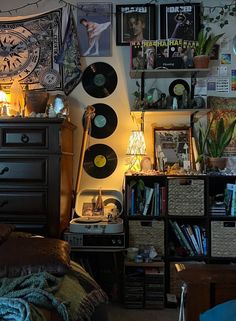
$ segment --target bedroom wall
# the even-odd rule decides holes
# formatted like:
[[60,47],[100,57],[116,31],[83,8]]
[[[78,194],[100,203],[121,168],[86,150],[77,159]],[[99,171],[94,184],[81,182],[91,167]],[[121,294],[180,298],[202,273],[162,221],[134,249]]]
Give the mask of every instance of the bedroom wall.
[[[85,108],[89,105],[97,103],[103,103],[112,107],[116,112],[118,119],[118,124],[114,133],[109,137],[102,139],[89,138],[89,146],[98,143],[106,144],[114,149],[118,157],[118,164],[113,174],[104,179],[97,179],[90,176],[83,170],[80,189],[97,189],[101,187],[104,189],[112,189],[122,191],[122,186],[124,173],[127,167],[127,160],[126,151],[130,130],[138,128],[137,122],[130,116],[130,105],[132,102],[132,94],[136,89],[136,80],[129,77],[129,46],[116,46],[116,37],[115,14],[113,14],[112,41],[112,56],[108,57],[87,57],[82,59],[84,68],[94,62],[105,62],[111,65],[115,68],[118,78],[118,83],[115,91],[109,96],[105,98],[93,98],[87,94],[80,83],[69,96],[71,105],[70,112],[71,121],[77,126],[74,135],[74,150],[75,154],[74,161],[74,178],[76,179],[79,158],[82,139],[83,130],[81,121]],[[167,117],[152,113],[145,116],[145,137],[147,145],[147,154],[153,158],[153,134],[152,127],[155,126],[185,124],[189,122],[189,116],[179,116],[173,117],[171,114]],[[231,54],[232,60],[231,65],[227,65],[228,71],[226,76],[230,78],[230,70],[236,66],[236,57],[233,53],[232,48],[232,40],[235,33],[236,17],[230,17],[229,25],[224,28],[225,35],[223,43],[223,52]],[[14,15],[27,15],[41,13],[63,6],[56,0],[43,0],[36,5],[24,7],[25,9],[17,11]],[[171,80],[167,79],[160,81],[151,79],[146,82],[147,89],[156,86],[160,89],[166,91]],[[1,4],[1,11],[8,10],[19,7],[19,1],[8,0]],[[115,12],[115,4],[143,4],[144,2],[139,0],[119,1],[113,0],[113,12]],[[211,6],[224,5],[226,1],[211,1],[204,1],[204,5]],[[235,92],[224,93],[220,93],[209,91],[207,95],[230,96],[235,96]],[[212,29],[217,33],[223,32],[216,23]],[[173,1],[160,1],[157,3],[177,3]],[[220,67],[219,60],[213,63],[215,67]],[[29,1],[20,1],[20,5],[27,4]],[[77,1],[71,0],[70,3],[76,5]],[[100,1],[88,1],[96,3]],[[74,11],[75,16],[77,11]]]

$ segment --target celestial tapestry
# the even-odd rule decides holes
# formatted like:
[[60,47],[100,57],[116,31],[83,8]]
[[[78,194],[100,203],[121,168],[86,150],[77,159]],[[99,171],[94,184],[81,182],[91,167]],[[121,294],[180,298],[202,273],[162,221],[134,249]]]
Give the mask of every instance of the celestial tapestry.
[[[27,85],[29,90],[45,88],[47,90],[65,90],[66,95],[78,84],[78,80],[74,81],[74,78],[78,79],[81,73],[80,69],[78,52],[75,53],[76,39],[71,37],[72,31],[71,23],[72,19],[68,18],[68,24],[63,45],[62,43],[62,8],[50,12],[32,17],[21,19],[4,21],[0,20],[0,82],[2,89],[8,91],[14,80],[18,80],[24,90]],[[68,45],[68,40],[75,41],[73,47]],[[69,55],[72,62],[69,67]],[[72,54],[78,58],[73,60]],[[61,51],[63,48],[63,56]]]

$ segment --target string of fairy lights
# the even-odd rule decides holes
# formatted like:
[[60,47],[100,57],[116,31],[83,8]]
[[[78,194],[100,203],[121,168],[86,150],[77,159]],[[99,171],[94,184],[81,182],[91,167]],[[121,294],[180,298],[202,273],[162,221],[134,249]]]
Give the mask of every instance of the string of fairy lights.
[[[236,0],[234,0],[228,4],[213,6],[206,5],[203,6],[206,17],[212,22],[219,21],[223,18],[226,18],[227,15],[234,16],[236,15]],[[35,6],[38,8],[40,3],[44,1],[45,0],[35,0],[37,1],[32,1],[29,3],[9,9],[4,10],[0,9],[0,13],[1,15],[6,14],[11,16],[16,15],[21,11],[27,8],[28,7]],[[58,2],[62,7],[69,6],[73,9],[79,8],[77,9],[83,10],[83,5],[87,3],[83,3],[83,2],[75,4],[68,2],[70,1],[62,0],[58,0]],[[161,1],[157,0],[152,0],[148,2],[151,3],[158,3]],[[182,0],[181,2],[184,4],[191,3],[191,1]],[[213,16],[214,13],[214,18]]]

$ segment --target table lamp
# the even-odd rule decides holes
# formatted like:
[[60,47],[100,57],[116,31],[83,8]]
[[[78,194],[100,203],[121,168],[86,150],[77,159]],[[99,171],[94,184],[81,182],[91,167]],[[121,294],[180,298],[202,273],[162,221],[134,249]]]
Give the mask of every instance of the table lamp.
[[142,156],[146,155],[146,146],[144,136],[144,134],[142,130],[133,130],[129,138],[128,146],[127,150],[126,155],[129,155],[133,156],[131,157],[129,166],[128,170],[135,171],[140,171],[140,163]]

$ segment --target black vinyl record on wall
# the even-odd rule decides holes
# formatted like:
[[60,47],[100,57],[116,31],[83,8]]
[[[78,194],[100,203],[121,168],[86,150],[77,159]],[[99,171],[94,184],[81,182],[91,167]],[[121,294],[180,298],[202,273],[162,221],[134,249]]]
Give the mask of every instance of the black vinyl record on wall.
[[[96,115],[91,119],[91,129],[89,132],[90,136],[101,139],[101,138],[105,138],[111,135],[115,130],[116,129],[118,120],[115,111],[109,106],[105,104],[103,104],[97,103],[99,104],[95,104],[91,105],[95,108],[94,114]],[[84,113],[83,120],[83,126],[85,126],[85,115]]]
[[112,148],[107,145],[103,144],[96,144],[91,146],[85,151],[84,162],[84,170],[91,176],[95,178],[105,178],[111,175],[115,170],[116,169],[118,160],[115,152]]
[[83,73],[82,80],[82,84],[85,91],[90,95],[96,98],[104,98],[112,94],[113,92],[116,88],[118,79],[117,76],[116,72],[112,66],[106,63],[102,62],[98,62],[92,64],[87,67]]

